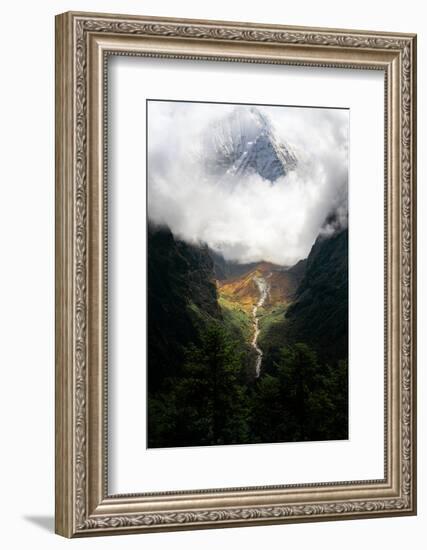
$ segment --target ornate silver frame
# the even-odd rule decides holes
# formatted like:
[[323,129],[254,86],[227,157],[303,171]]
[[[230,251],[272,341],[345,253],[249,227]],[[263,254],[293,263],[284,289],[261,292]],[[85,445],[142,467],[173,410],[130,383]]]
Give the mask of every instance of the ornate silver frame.
[[[416,466],[415,381],[416,248],[415,187],[416,165],[416,36],[410,34],[301,28],[229,22],[184,20],[70,12],[56,17],[56,513],[56,532],[66,537],[156,531],[416,514]],[[385,479],[359,482],[332,483],[125,495],[108,495],[106,479],[106,354],[105,223],[106,87],[106,56],[114,54],[256,63],[295,64],[305,66],[366,68],[385,72],[386,252],[386,381]]]

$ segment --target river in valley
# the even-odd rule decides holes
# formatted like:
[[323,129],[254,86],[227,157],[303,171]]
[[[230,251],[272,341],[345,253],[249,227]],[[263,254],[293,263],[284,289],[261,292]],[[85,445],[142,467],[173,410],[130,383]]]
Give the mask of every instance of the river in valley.
[[253,279],[259,291],[259,299],[257,303],[253,307],[252,313],[253,319],[254,333],[251,345],[255,350],[257,354],[255,369],[255,374],[256,378],[260,377],[263,353],[258,344],[258,337],[260,332],[259,325],[259,318],[257,314],[259,308],[263,306],[268,296],[270,286],[266,278],[259,276],[254,276]]

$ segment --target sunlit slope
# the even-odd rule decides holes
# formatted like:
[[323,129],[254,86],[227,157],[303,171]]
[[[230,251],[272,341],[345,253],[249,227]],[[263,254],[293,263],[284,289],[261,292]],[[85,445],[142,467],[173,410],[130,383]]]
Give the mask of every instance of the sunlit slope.
[[257,278],[264,278],[268,285],[267,297],[262,306],[258,308],[257,315],[259,319],[259,328],[261,334],[273,324],[283,321],[286,309],[293,301],[300,279],[300,271],[286,268],[267,262],[260,262],[260,264],[248,266],[248,271],[238,276],[218,281],[217,283],[219,303],[225,318],[232,324],[240,329],[248,341],[252,338],[254,329],[253,322],[253,309],[258,303],[260,296],[259,288],[256,283]]
[[228,307],[233,307],[244,311],[250,313],[254,305],[258,302],[259,296],[259,290],[255,282],[256,277],[263,277],[268,281],[269,287],[268,296],[263,309],[268,310],[280,304],[286,305],[292,302],[298,283],[298,278],[292,271],[267,262],[261,262],[248,272],[233,278],[220,281],[217,282],[220,299],[228,305]]

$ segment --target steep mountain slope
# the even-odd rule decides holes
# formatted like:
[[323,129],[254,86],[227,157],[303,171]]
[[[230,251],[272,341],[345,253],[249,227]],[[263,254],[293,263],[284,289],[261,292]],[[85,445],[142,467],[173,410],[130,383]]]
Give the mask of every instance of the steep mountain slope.
[[348,230],[344,229],[330,237],[319,236],[313,246],[306,262],[305,273],[295,294],[295,300],[289,307],[283,320],[262,335],[261,343],[266,349],[266,368],[270,367],[277,354],[278,344],[304,342],[310,345],[316,352],[321,360],[335,364],[340,360],[346,360],[348,355]]
[[205,445],[249,442],[249,431],[248,422],[249,412],[247,384],[253,381],[251,370],[252,360],[249,345],[243,333],[245,326],[236,317],[229,315],[219,306],[212,259],[207,246],[194,246],[179,240],[166,228],[155,228],[150,226],[148,232],[148,339],[147,444],[149,448]]
[[288,334],[293,340],[298,339],[310,343],[318,352],[320,356],[326,360],[346,359],[348,354],[348,230],[345,229],[330,237],[318,237],[312,248],[307,260],[307,265],[305,275],[298,289],[296,302],[289,308],[286,316],[289,323],[288,328]]
[[221,313],[217,300],[217,294],[212,260],[207,247],[196,247],[174,238],[169,229],[150,226],[148,230],[148,312],[149,319],[148,328],[148,367],[149,387],[152,392],[159,387],[164,377],[177,374],[182,363],[184,347],[197,340],[199,330],[205,319],[221,319]]

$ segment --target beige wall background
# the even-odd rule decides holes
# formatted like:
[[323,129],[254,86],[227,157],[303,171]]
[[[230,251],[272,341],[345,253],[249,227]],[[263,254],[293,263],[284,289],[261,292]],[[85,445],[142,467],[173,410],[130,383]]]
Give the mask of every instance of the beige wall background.
[[[422,217],[426,213],[425,172],[424,162],[426,117],[423,98],[426,92],[425,33],[427,29],[422,2],[410,0],[400,3],[384,0],[361,0],[349,2],[334,0],[300,0],[293,2],[230,0],[203,2],[195,0],[154,0],[134,1],[88,0],[36,2],[14,0],[2,3],[0,35],[1,46],[0,119],[0,263],[0,439],[0,507],[2,548],[23,548],[60,549],[70,545],[76,548],[148,548],[154,550],[172,547],[179,549],[243,548],[247,550],[265,548],[326,548],[330,550],[423,548],[422,536],[427,531],[425,457],[426,433],[425,376],[426,350],[425,341],[427,305],[423,282],[426,276],[426,224]],[[419,138],[419,392],[419,517],[173,533],[68,541],[53,534],[54,486],[54,317],[53,313],[54,295],[54,14],[71,9],[77,10],[198,18],[222,19],[310,26],[321,26],[415,32],[419,34],[418,112]]]

